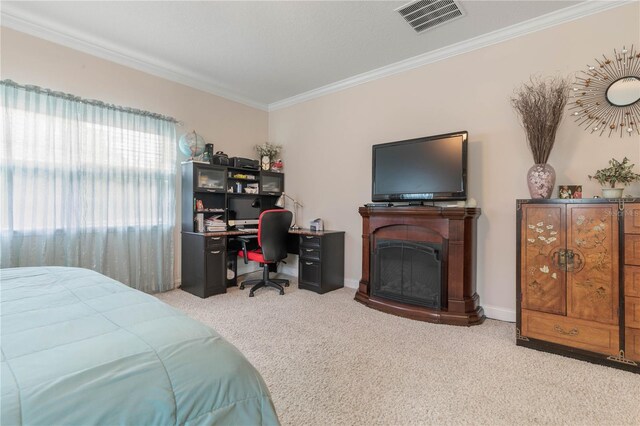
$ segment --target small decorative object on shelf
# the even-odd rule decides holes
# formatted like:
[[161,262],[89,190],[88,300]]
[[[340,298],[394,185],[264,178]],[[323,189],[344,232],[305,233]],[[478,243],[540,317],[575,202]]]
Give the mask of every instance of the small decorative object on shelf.
[[632,47],[628,50],[625,46],[619,51],[615,50],[611,58],[604,55],[602,60],[594,59],[597,65],[588,65],[588,69],[580,73],[577,77],[571,92],[574,101],[570,103],[570,109],[575,121],[586,130],[601,135],[608,131],[608,136],[618,132],[621,138],[624,134],[631,136],[640,134],[639,124],[640,120],[640,53]]
[[560,185],[558,188],[558,198],[563,199],[582,199],[582,185]]
[[546,163],[555,142],[556,131],[563,116],[563,111],[567,101],[570,85],[567,79],[560,77],[541,78],[537,77],[531,77],[530,82],[517,89],[511,99],[511,103],[519,116],[525,131],[529,147],[532,153],[535,164],[528,170],[527,177],[529,191],[532,198],[550,198],[555,184],[555,169]]
[[283,170],[283,162],[281,159],[277,159],[272,163],[271,170],[272,171],[281,173]]
[[271,165],[282,149],[282,146],[269,143],[270,142],[265,142],[264,144],[255,146],[255,150],[256,150],[261,160],[262,169],[267,171],[271,169]]
[[192,161],[194,158],[203,154],[205,147],[205,142],[203,138],[194,131],[192,131],[182,135],[179,140],[179,148],[181,152],[185,155],[189,156]]
[[267,155],[263,155],[261,159],[261,166],[262,170],[268,171],[270,168],[270,159]]
[[204,152],[202,155],[202,160],[208,163],[213,164],[213,160],[214,152],[213,154],[214,145],[210,143],[206,143],[205,146]]
[[[589,180],[594,179],[603,185],[602,192],[604,198],[621,198],[624,188],[620,187],[616,188],[616,184],[621,184],[625,186],[640,180],[640,174],[634,173],[632,170],[635,164],[629,164],[629,160],[626,156],[621,163],[613,158],[609,161],[610,167],[597,170],[594,175],[589,175]],[[604,185],[608,185],[609,187],[605,189]]]

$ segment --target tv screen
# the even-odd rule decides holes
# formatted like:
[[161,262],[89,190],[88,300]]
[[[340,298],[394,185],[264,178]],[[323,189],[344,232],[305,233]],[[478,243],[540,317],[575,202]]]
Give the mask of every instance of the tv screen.
[[468,132],[459,132],[395,142],[373,145],[372,150],[373,157],[372,180],[372,201],[406,201],[445,200],[466,200],[467,140]]
[[253,220],[257,221],[260,215],[261,211],[260,203],[256,197],[249,197],[244,196],[240,197],[233,197],[229,198],[229,219],[240,221]]

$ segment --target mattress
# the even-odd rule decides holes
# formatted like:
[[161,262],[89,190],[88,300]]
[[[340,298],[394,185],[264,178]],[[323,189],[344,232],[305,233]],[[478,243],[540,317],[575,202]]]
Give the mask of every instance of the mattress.
[[90,270],[60,267],[0,269],[1,294],[1,367],[0,424],[5,425],[85,425],[90,424],[183,425],[234,424],[241,425],[276,425],[278,419],[267,388],[259,373],[236,348],[214,331],[153,297]]

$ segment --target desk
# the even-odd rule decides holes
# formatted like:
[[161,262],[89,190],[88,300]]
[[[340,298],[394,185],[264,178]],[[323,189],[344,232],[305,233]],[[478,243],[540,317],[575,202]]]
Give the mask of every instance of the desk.
[[[195,295],[204,298],[217,294],[225,293],[228,284],[227,271],[230,267],[235,272],[235,263],[237,259],[237,251],[228,251],[228,239],[236,236],[257,234],[257,229],[244,229],[201,233],[182,231],[182,289]],[[312,231],[308,229],[289,230],[286,252],[299,255],[298,276],[298,287],[322,294],[344,286],[344,231]],[[234,286],[236,280],[230,280]]]

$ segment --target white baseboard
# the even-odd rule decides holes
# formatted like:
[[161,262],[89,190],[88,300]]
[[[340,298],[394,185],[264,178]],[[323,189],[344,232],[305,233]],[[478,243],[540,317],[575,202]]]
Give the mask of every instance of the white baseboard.
[[280,272],[284,274],[297,277],[298,275],[298,267],[297,262],[290,262],[287,260],[290,263],[284,264],[282,265],[281,270]]
[[[496,306],[481,304],[484,310],[486,317],[492,319],[509,322],[515,322],[516,318],[516,314],[515,310],[505,308]],[[298,276],[298,261],[297,256],[290,256],[287,260],[288,264],[281,264],[280,272],[284,274],[296,277]],[[359,287],[359,279],[349,279],[345,278],[344,283],[345,288],[356,289]],[[178,288],[181,284],[181,278],[175,278],[175,287]],[[238,275],[241,275],[241,271],[238,271]],[[254,271],[249,271],[249,273],[256,272]]]
[[358,289],[359,285],[359,280],[353,279],[345,279],[344,282],[344,286],[348,288],[357,289]]
[[516,322],[516,314],[515,310],[508,309],[501,307],[493,306],[489,305],[481,304],[484,310],[486,317],[492,319],[509,322]]

